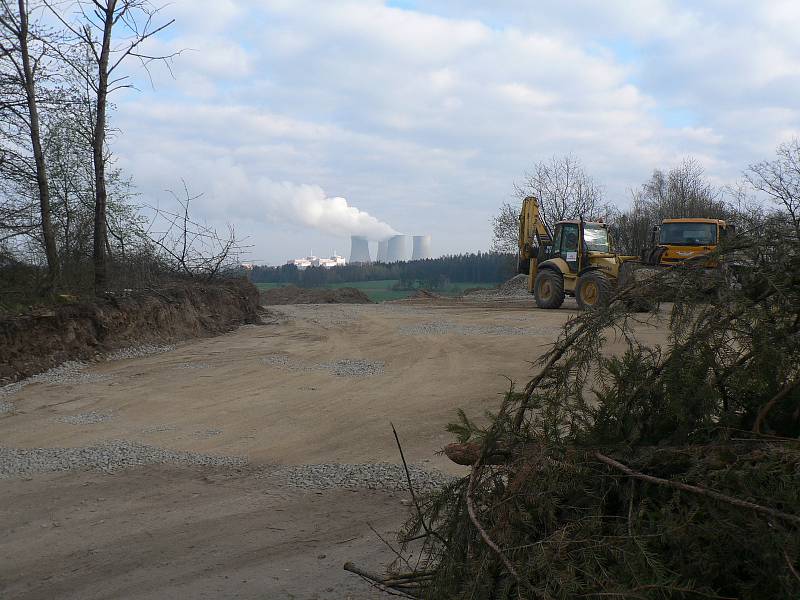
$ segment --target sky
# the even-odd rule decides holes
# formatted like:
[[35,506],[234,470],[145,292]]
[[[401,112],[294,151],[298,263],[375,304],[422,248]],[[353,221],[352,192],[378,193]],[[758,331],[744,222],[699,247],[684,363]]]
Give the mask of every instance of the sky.
[[775,146],[800,134],[800,6],[797,0],[597,1],[306,0],[172,0],[160,14],[176,23],[148,43],[148,52],[181,51],[168,69],[154,65],[148,77],[133,61],[127,67],[139,89],[117,92],[113,125],[120,130],[111,143],[118,165],[133,179],[143,202],[167,207],[184,180],[192,193],[194,217],[222,228],[230,222],[250,246],[246,260],[271,265],[309,254],[349,254],[349,233],[380,237],[394,233],[431,234],[434,255],[487,250],[491,244],[490,219],[535,162],[571,153],[604,188],[606,200],[625,208],[632,192],[657,168],[668,169],[687,156],[695,157],[717,184],[735,183],[749,164],[774,156]]

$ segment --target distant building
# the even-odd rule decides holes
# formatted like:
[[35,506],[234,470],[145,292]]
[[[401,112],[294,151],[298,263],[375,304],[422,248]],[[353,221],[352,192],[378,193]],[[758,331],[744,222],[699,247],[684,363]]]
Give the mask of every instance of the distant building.
[[342,266],[346,265],[346,259],[335,253],[330,258],[322,258],[311,255],[306,257],[288,260],[286,264],[296,266],[300,271],[309,267],[317,267],[332,268],[338,266]]

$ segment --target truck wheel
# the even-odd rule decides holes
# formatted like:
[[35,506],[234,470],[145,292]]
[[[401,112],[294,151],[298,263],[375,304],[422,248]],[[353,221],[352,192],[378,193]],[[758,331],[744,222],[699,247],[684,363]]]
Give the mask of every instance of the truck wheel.
[[536,303],[539,308],[552,309],[559,308],[563,303],[565,296],[563,278],[560,274],[548,269],[539,272],[535,280],[534,287],[534,295]]
[[607,305],[612,295],[612,285],[609,279],[603,273],[596,271],[590,271],[579,278],[576,286],[575,295],[578,304],[581,309],[588,310],[601,306]]

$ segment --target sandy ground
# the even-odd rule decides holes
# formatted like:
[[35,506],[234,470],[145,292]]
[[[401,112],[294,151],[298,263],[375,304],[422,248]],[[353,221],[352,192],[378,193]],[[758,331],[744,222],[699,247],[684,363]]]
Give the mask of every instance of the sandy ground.
[[[549,312],[523,305],[489,306],[421,302],[390,305],[274,307],[264,326],[246,326],[224,336],[185,343],[165,354],[93,365],[86,373],[103,377],[74,385],[31,384],[11,398],[17,411],[0,416],[0,446],[19,448],[86,446],[107,440],[132,440],[168,449],[247,457],[250,467],[228,470],[161,465],[108,473],[71,471],[0,480],[0,598],[380,598],[380,594],[341,568],[346,559],[377,572],[392,558],[370,526],[390,539],[409,511],[404,493],[362,490],[305,490],[277,485],[258,475],[260,465],[285,464],[400,462],[389,423],[396,425],[409,462],[458,474],[457,468],[436,452],[451,439],[444,429],[458,406],[474,416],[497,407],[509,378],[523,383],[531,372],[530,363],[551,343],[575,306]],[[385,363],[383,373],[372,377],[341,377],[317,366],[346,358]],[[78,426],[58,419],[91,411],[109,416],[102,422]],[[432,324],[440,329],[433,336],[424,333]]]

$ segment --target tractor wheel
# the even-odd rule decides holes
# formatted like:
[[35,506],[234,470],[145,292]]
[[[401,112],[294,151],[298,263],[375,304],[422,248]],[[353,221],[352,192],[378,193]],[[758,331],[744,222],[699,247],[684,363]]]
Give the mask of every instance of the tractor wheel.
[[613,293],[611,281],[602,272],[596,271],[590,271],[579,278],[575,291],[575,297],[580,308],[584,310],[589,310],[601,306],[607,305]]
[[559,308],[563,303],[565,296],[563,278],[561,274],[548,269],[539,272],[535,280],[534,287],[534,295],[536,303],[539,308],[552,309]]

